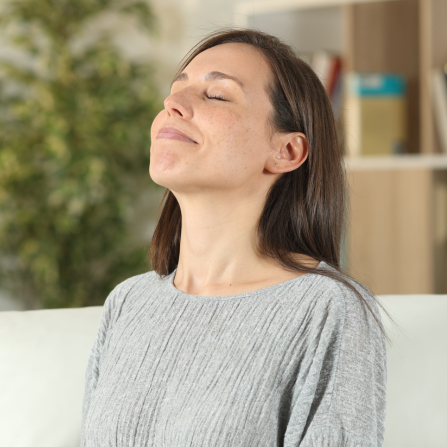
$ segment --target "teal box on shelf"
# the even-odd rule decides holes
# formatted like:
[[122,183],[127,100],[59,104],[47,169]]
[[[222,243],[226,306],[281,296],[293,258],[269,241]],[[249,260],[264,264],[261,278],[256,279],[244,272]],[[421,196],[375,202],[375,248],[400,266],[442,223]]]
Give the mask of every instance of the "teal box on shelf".
[[407,81],[405,75],[394,73],[349,72],[345,78],[345,131],[348,155],[352,156],[365,155],[389,155],[402,153],[406,152],[407,136],[406,108],[407,100]]

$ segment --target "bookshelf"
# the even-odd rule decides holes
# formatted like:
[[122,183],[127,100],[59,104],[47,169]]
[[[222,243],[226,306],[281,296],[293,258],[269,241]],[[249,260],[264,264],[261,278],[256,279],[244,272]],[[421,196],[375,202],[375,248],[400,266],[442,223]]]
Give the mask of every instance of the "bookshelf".
[[447,0],[400,0],[398,1],[354,3],[344,5],[346,30],[344,43],[345,69],[357,71],[384,71],[405,73],[408,80],[408,151],[411,155],[383,157],[366,157],[347,160],[350,183],[350,225],[347,243],[349,272],[369,286],[376,294],[433,293],[447,293],[447,154],[442,154],[434,123],[430,98],[429,73],[432,68],[441,68],[447,61]]
[[341,30],[340,40],[344,74],[349,71],[370,72],[401,72],[408,78],[407,115],[408,139],[407,154],[389,156],[345,157],[349,180],[350,198],[350,221],[345,250],[347,271],[368,286],[376,294],[447,293],[447,154],[442,154],[434,123],[430,95],[429,74],[431,69],[443,67],[447,60],[447,0],[390,0],[386,1],[306,0],[262,0],[238,3],[235,10],[236,24],[243,26],[256,25],[255,17],[259,18],[258,23],[265,23],[268,16],[282,13],[286,15],[312,13],[312,21],[319,10],[326,18],[328,11],[338,10],[338,14],[332,14],[334,20],[341,20],[341,24],[334,24],[333,30]]
[[351,71],[383,71],[404,73],[408,78],[408,112],[410,145],[408,153],[440,153],[441,150],[434,126],[428,79],[429,71],[433,68],[441,68],[447,61],[447,0],[324,0],[261,0],[236,3],[235,15],[235,25],[250,26],[253,17],[260,17],[282,13],[316,11],[323,11],[329,8],[339,8],[343,16],[342,51],[344,72]]

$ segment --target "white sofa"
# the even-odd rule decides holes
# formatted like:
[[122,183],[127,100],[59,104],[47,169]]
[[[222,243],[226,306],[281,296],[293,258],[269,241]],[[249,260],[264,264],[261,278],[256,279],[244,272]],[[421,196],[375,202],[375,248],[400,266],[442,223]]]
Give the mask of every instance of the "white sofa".
[[[0,447],[80,447],[81,412],[84,389],[84,377],[91,348],[97,332],[102,310],[101,306],[87,308],[0,312]],[[384,323],[394,342],[392,347],[388,346],[387,412],[385,439],[385,447],[447,447],[447,295],[388,295],[377,297],[403,329],[402,333],[392,328],[387,317],[382,314]]]

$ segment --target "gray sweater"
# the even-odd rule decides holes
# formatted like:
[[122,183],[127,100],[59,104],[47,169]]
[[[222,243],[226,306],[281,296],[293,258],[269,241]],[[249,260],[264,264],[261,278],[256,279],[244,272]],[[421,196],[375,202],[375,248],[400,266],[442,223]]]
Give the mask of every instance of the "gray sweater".
[[[371,314],[354,293],[337,281],[310,273],[260,290],[229,296],[196,296],[175,289],[173,281],[176,271],[162,278],[152,271],[128,279],[117,286],[106,299],[99,327],[86,370],[82,422],[81,447],[379,447],[383,445],[386,402],[386,343]],[[371,295],[362,291],[363,295],[379,318],[378,306]],[[320,262],[318,269],[333,269],[326,263]]]

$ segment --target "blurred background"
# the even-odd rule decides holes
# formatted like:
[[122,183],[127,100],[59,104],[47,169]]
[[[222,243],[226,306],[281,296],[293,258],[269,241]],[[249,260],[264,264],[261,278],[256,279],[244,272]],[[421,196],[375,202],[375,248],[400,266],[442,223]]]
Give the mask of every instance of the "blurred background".
[[170,83],[180,61],[197,41],[222,25],[258,28],[284,39],[317,72],[332,102],[349,176],[350,208],[349,225],[342,251],[342,267],[377,294],[447,294],[447,26],[447,0],[346,1],[342,0],[150,0],[136,1],[90,0],[0,0],[0,310],[18,310],[102,305],[110,290],[125,278],[150,270],[145,257],[156,222],[164,189],[151,181],[148,173],[151,123],[169,92]]

